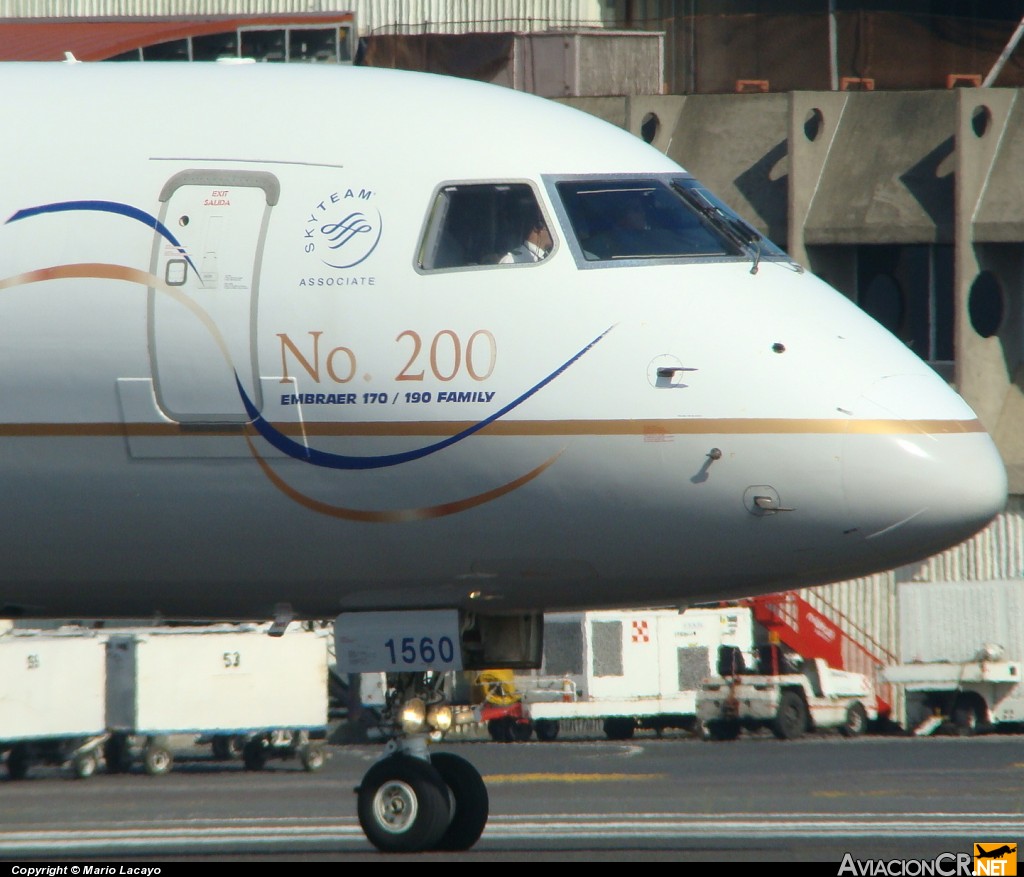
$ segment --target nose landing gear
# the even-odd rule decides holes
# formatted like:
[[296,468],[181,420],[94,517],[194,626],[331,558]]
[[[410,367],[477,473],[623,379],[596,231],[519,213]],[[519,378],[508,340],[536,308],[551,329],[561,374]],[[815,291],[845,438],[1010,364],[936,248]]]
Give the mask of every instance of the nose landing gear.
[[[367,771],[357,789],[359,822],[368,840],[383,852],[456,851],[469,849],[476,843],[485,828],[489,813],[488,793],[480,773],[466,760],[451,753],[427,754],[427,739],[438,730],[410,717],[436,715],[442,698],[439,687],[428,673],[404,674],[385,711],[386,728],[395,735],[389,745],[390,752]],[[422,709],[425,702],[432,703],[429,710]]]
[[410,755],[394,754],[375,764],[364,777],[358,791],[358,813],[361,826],[368,839],[379,849],[386,852],[412,852],[433,849],[447,829],[450,819],[450,808],[447,789],[438,771],[427,762]]

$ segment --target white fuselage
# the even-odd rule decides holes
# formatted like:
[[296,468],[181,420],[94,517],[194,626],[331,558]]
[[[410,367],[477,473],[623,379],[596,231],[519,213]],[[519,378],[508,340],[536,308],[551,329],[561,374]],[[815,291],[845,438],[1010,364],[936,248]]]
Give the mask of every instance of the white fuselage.
[[[676,165],[632,136],[571,110],[501,89],[388,71],[205,65],[0,65],[5,118],[0,209],[0,609],[33,615],[263,617],[282,601],[309,617],[353,609],[474,606],[496,611],[672,603],[782,589],[861,575],[931,554],[970,536],[1002,508],[1006,487],[1001,461],[974,414],[922,361],[836,291],[781,259],[723,258],[586,262],[558,196],[558,181],[686,176]],[[540,262],[425,269],[418,255],[441,184],[506,182],[532,189],[551,230],[553,250]]]

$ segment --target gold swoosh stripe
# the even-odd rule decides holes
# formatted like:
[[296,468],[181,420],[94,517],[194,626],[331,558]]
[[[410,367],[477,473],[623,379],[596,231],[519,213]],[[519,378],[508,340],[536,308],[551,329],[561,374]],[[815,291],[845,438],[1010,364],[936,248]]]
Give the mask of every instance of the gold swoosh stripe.
[[[830,420],[766,418],[708,418],[679,420],[500,420],[481,429],[479,435],[638,435],[644,437],[663,435],[822,435],[831,434],[902,435],[913,434],[940,435],[961,432],[985,432],[979,420]],[[0,423],[0,438],[91,436],[239,435],[253,430],[237,425],[161,423]],[[273,427],[288,435],[324,436],[328,437],[452,435],[473,425],[473,421],[440,420],[403,423],[396,422],[274,423]]]
[[74,263],[43,268],[0,280],[0,290],[46,281],[64,279],[101,279],[123,281],[149,287],[170,297],[191,312],[207,331],[218,348],[229,369],[233,369],[230,353],[221,333],[208,313],[178,288],[172,287],[160,278],[146,271],[126,266],[106,263]]
[[[505,420],[494,422],[481,430],[479,435],[504,436],[629,436],[654,437],[664,435],[861,434],[882,435],[982,433],[986,430],[978,420],[900,420],[730,418],[692,418],[688,419],[527,421]],[[157,423],[0,423],[0,437],[156,437],[194,435],[225,436],[256,433],[252,430],[233,425]],[[317,437],[408,437],[453,435],[473,425],[472,421],[421,421],[417,422],[389,422],[273,423],[274,428],[287,435]]]
[[368,523],[394,523],[433,519],[459,513],[494,500],[523,486],[543,473],[560,457],[564,448],[538,466],[516,479],[491,490],[455,501],[427,507],[387,510],[367,510],[333,505],[316,500],[303,494],[286,483],[257,451],[250,438],[245,436],[250,451],[268,479],[279,491],[295,502],[312,511],[339,519]]

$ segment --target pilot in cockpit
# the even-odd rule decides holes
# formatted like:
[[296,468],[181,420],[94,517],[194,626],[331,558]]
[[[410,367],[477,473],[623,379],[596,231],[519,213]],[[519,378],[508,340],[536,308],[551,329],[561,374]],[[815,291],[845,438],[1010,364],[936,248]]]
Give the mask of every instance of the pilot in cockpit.
[[544,259],[551,250],[553,243],[551,235],[541,213],[534,203],[524,207],[520,220],[520,239],[522,243],[512,249],[499,259],[499,264],[525,263],[538,262]]
[[651,256],[675,252],[679,247],[679,239],[666,229],[652,223],[645,200],[640,194],[624,193],[611,202],[616,208],[613,224],[603,232],[588,239],[585,249],[593,257],[605,259]]

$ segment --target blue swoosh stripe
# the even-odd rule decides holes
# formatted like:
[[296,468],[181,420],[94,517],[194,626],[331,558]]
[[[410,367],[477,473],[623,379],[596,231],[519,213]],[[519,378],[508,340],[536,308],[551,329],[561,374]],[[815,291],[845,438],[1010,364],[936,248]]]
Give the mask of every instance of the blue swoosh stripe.
[[401,464],[425,457],[451,446],[480,431],[520,405],[557,378],[601,341],[615,327],[610,327],[602,333],[557,369],[510,403],[487,418],[458,433],[433,444],[402,453],[362,457],[327,453],[310,448],[284,435],[270,424],[256,408],[245,392],[236,374],[236,384],[248,415],[259,434],[275,448],[285,454],[317,466],[342,470],[365,470],[382,468]]
[[19,210],[8,219],[8,223],[44,214],[74,211],[92,211],[112,213],[134,219],[155,230],[178,250],[197,274],[197,269],[183,247],[170,230],[155,217],[140,209],[120,202],[102,201],[69,201],[42,205]]

